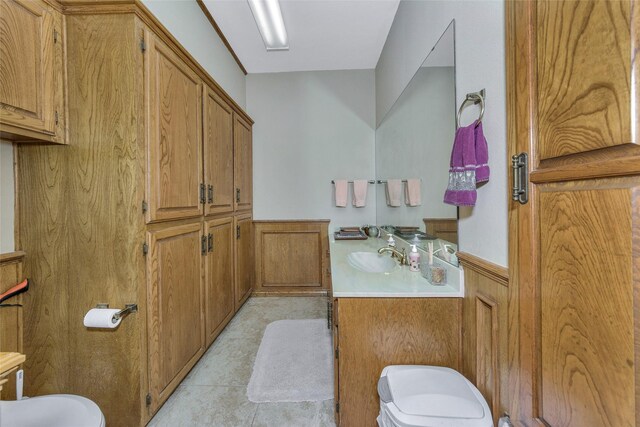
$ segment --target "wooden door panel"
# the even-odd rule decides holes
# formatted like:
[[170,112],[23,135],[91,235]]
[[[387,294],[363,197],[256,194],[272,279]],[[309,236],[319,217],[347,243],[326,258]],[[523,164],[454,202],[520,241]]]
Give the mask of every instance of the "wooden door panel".
[[204,180],[207,187],[207,195],[206,214],[232,212],[234,208],[233,141],[233,112],[229,105],[218,96],[214,91],[207,87],[204,99]]
[[635,142],[631,127],[635,117],[631,117],[631,68],[632,50],[630,44],[630,1],[566,1],[547,0],[537,2],[537,75],[539,134],[538,146],[540,159],[545,159]]
[[252,230],[252,219],[250,214],[235,217],[236,233],[236,248],[235,261],[236,269],[235,274],[236,278],[235,283],[235,310],[238,310],[250,295],[253,285],[253,263],[252,248],[253,239]]
[[222,328],[234,313],[234,283],[233,254],[234,242],[233,219],[231,217],[215,220],[207,221],[205,232],[209,238],[208,253],[206,258],[205,275],[205,317],[207,345],[211,344]]
[[149,221],[173,219],[197,216],[202,214],[200,185],[202,181],[201,83],[196,73],[154,35],[147,33],[148,44],[146,69],[148,86],[148,175]]
[[55,77],[54,38],[55,23],[54,16],[43,1],[8,0],[0,2],[0,73],[0,115],[2,122],[22,128],[53,134],[55,129],[54,110],[54,81]]
[[640,179],[614,181],[604,180],[543,186],[540,196],[540,252],[541,256],[540,305],[540,406],[540,418],[553,427],[594,425],[605,426],[635,425],[634,290],[634,276],[633,267],[638,261],[638,253],[633,257],[633,240],[638,245],[640,212],[635,205],[638,200]]
[[201,223],[192,224],[170,227],[149,233],[148,275],[149,345],[149,378],[154,408],[161,404],[185,376],[204,350],[202,268],[203,262],[201,252]]
[[252,134],[251,125],[236,115],[234,115],[234,178],[236,190],[235,209],[240,210],[251,209],[252,205]]

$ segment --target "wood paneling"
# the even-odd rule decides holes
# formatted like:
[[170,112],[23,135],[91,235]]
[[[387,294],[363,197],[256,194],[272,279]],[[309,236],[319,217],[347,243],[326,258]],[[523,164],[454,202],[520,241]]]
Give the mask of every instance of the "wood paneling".
[[233,218],[229,217],[220,219],[205,221],[205,233],[208,239],[208,246],[205,264],[205,315],[206,345],[209,346],[232,317],[234,313],[234,244],[235,236],[233,226]]
[[148,292],[148,306],[149,376],[153,412],[165,401],[203,353],[205,344],[202,277],[203,257],[201,250],[202,226],[198,223],[165,228],[159,231],[149,233]]
[[630,1],[547,1],[536,2],[536,18],[537,76],[539,131],[539,158],[543,159],[635,142],[631,127],[631,70],[632,51],[630,43]]
[[509,389],[507,348],[508,350],[508,273],[506,269],[466,253],[458,253],[460,263],[464,269],[465,285],[465,294],[462,311],[462,373],[476,385],[485,398],[491,410],[495,422],[508,409]]
[[423,218],[425,226],[426,233],[455,244],[458,244],[458,220],[456,219]]
[[205,215],[230,212],[234,211],[234,174],[233,111],[230,106],[209,87],[205,87],[203,111],[204,123],[203,149],[204,155],[204,181],[207,186],[207,202],[205,206]]
[[249,297],[253,288],[253,269],[253,227],[251,213],[235,216],[234,221],[236,235],[235,256],[235,282],[234,295],[235,310],[237,311]]
[[256,281],[255,292],[262,295],[271,294],[294,294],[299,295],[307,293],[324,294],[329,287],[327,273],[329,266],[325,255],[328,248],[328,220],[306,221],[258,221],[254,222],[255,230],[255,242],[254,246],[255,260],[255,275]]
[[202,160],[202,130],[201,125],[202,105],[201,98],[202,86],[199,77],[191,68],[154,34],[147,30],[145,37],[147,48],[145,55],[145,80],[147,85],[148,161],[148,184],[149,221],[163,220],[197,216],[202,215],[201,190],[203,161]]
[[336,322],[339,336],[339,382],[340,426],[373,426],[380,409],[377,391],[377,382],[383,367],[395,364],[418,364],[442,366],[459,369],[460,361],[460,318],[461,300],[453,298],[339,298],[333,303],[338,305]]
[[236,188],[235,205],[235,210],[246,210],[252,208],[252,134],[251,124],[246,121],[236,114],[234,114],[234,184]]
[[[0,352],[12,352],[23,353],[23,307],[16,306],[14,307],[0,307]],[[14,252],[0,255],[0,293],[4,292],[21,282],[25,278],[22,272],[22,263],[25,255],[24,252]],[[10,375],[7,379],[8,381],[2,387],[3,395],[5,399],[15,399],[15,375]],[[6,301],[5,304],[23,304],[23,293]]]
[[36,139],[64,143],[63,72],[63,35],[62,16],[45,2],[38,0],[7,0],[0,3],[0,89],[0,131],[5,138],[17,140]]

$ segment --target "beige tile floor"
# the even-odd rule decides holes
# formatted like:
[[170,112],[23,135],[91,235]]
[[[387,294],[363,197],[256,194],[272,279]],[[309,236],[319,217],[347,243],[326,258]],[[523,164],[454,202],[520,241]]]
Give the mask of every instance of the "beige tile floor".
[[251,298],[245,304],[148,425],[155,427],[196,427],[205,426],[226,427],[263,426],[272,427],[325,427],[334,426],[333,401],[288,403],[253,403],[247,399],[246,390],[252,371],[254,361],[266,326],[273,321],[284,319],[301,319],[326,318],[326,298],[317,297],[289,297],[285,298]]

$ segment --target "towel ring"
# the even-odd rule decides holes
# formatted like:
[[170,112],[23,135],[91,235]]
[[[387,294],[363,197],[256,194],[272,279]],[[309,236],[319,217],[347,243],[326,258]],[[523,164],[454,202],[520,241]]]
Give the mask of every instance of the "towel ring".
[[481,110],[477,121],[479,124],[482,120],[484,115],[485,109],[485,91],[483,88],[481,91],[467,94],[457,113],[456,120],[456,128],[460,127],[461,114],[466,105],[470,102],[475,105],[480,103]]

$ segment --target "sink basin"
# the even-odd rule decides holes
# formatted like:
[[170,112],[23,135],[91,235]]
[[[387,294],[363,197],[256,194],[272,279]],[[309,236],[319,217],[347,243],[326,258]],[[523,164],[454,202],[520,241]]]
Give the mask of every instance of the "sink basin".
[[378,273],[391,272],[397,265],[396,261],[388,256],[383,256],[370,252],[352,252],[347,257],[349,264],[353,267],[363,272]]

